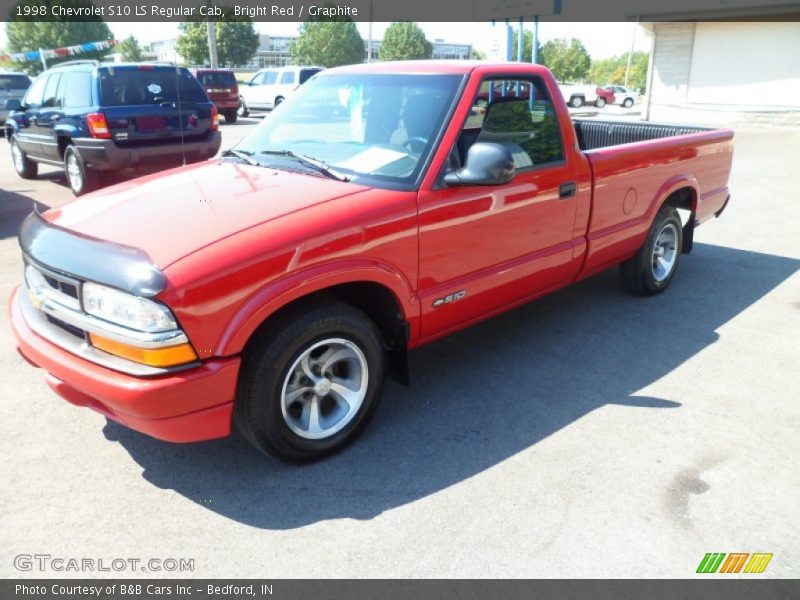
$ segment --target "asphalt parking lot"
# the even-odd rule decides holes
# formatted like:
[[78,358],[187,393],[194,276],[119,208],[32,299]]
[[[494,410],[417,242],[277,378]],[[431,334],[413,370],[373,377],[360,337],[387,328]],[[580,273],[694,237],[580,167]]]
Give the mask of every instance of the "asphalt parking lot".
[[[737,130],[730,205],[722,218],[702,226],[669,291],[647,300],[626,295],[613,270],[412,353],[412,383],[408,390],[390,381],[374,421],[355,445],[329,460],[300,468],[267,460],[236,438],[192,445],[171,445],[142,436],[59,399],[45,384],[42,372],[29,366],[15,353],[6,310],[0,311],[0,576],[80,577],[85,573],[16,570],[14,556],[37,553],[66,558],[194,559],[193,573],[146,572],[150,576],[242,577],[691,577],[706,552],[773,552],[765,577],[800,576],[800,393],[800,204],[797,200],[799,129]],[[34,181],[20,180],[13,171],[6,141],[0,139],[0,296],[4,303],[22,275],[15,232],[34,201],[53,207],[72,199],[61,175],[46,167]],[[248,132],[257,118],[222,127],[225,148]]]

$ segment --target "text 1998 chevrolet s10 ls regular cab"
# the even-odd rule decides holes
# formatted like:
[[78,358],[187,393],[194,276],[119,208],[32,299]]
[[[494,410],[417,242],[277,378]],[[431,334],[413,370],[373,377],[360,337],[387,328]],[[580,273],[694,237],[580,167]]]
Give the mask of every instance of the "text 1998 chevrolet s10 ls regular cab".
[[[374,412],[386,373],[405,381],[408,350],[620,263],[626,288],[643,296],[663,291],[674,275],[682,253],[691,251],[694,227],[722,211],[727,203],[733,132],[663,125],[570,120],[565,103],[549,70],[537,65],[423,61],[358,65],[320,72],[223,158],[124,183],[26,219],[18,233],[25,261],[25,283],[12,294],[10,310],[19,350],[28,361],[45,369],[50,387],[73,404],[90,407],[132,428],[164,440],[187,442],[228,436],[233,422],[256,447],[284,459],[303,461],[326,455],[352,440]],[[474,104],[491,87],[491,103]]]

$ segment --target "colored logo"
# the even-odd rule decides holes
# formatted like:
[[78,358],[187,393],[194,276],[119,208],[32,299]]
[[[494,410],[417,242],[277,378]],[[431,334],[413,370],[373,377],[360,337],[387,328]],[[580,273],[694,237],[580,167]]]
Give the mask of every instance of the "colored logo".
[[763,573],[766,569],[773,556],[773,553],[706,553],[698,567],[696,572],[705,574],[714,573],[723,573],[730,574],[743,572],[749,574]]

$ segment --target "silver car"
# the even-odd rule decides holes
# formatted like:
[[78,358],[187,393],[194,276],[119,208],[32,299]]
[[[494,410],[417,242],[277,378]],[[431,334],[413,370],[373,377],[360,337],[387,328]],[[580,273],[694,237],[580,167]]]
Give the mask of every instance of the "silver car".
[[0,124],[4,123],[8,116],[9,111],[5,109],[5,101],[9,99],[22,99],[31,82],[30,78],[26,75],[18,72],[4,71],[0,70]]

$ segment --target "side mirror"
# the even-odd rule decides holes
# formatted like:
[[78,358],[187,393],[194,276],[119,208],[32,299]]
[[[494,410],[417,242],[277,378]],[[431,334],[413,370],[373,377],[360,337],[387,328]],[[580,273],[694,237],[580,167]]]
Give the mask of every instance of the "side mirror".
[[501,185],[507,183],[513,179],[516,170],[511,152],[504,146],[496,143],[484,142],[476,142],[468,149],[465,166],[444,176],[444,183],[449,186],[470,185]]
[[20,100],[15,98],[5,100],[4,105],[4,109],[10,111],[18,111],[22,109],[22,105]]

